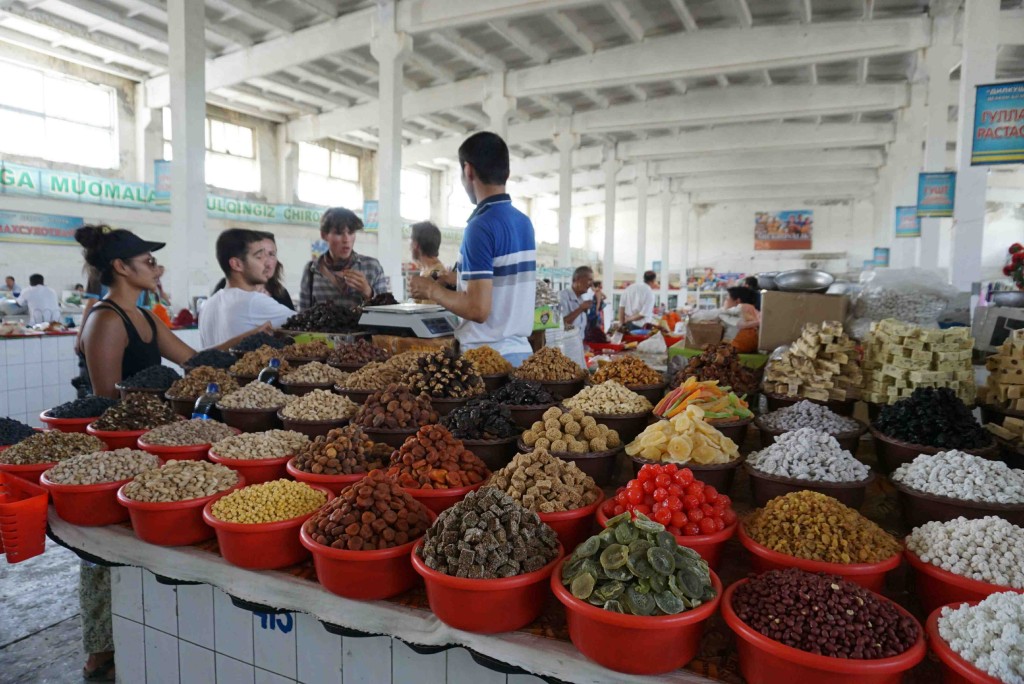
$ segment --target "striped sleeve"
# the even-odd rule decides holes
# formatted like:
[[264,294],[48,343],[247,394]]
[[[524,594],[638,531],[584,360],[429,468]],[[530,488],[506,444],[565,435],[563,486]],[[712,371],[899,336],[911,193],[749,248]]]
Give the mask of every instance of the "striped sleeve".
[[460,277],[463,281],[483,279],[493,279],[495,275],[495,247],[493,239],[489,232],[473,224],[466,227],[461,248],[460,267]]

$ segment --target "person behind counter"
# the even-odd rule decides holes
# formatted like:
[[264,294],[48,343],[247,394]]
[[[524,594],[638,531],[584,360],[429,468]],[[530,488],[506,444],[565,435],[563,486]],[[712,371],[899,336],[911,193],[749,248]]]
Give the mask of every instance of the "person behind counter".
[[751,290],[754,294],[754,301],[750,303],[759,311],[761,310],[761,289],[759,285],[757,277],[753,276],[744,277],[743,286]]
[[29,315],[29,325],[59,321],[61,312],[58,295],[55,291],[44,284],[44,277],[40,274],[32,274],[29,279],[30,287],[22,291],[16,300],[18,305],[28,309]]
[[412,277],[409,292],[416,299],[431,299],[463,319],[454,334],[464,350],[489,344],[516,368],[533,352],[528,339],[532,332],[536,291],[536,248],[534,230],[529,218],[514,207],[505,187],[510,172],[508,147],[501,137],[488,131],[471,135],[458,149],[462,184],[475,208],[468,221],[460,248],[460,255],[457,267],[457,291],[450,291],[444,286],[445,278]]
[[642,329],[646,325],[653,322],[653,312],[655,300],[654,291],[659,288],[658,275],[654,270],[648,270],[643,275],[643,282],[635,282],[624,291],[619,309],[619,322],[628,330]]
[[216,245],[216,258],[226,278],[227,286],[210,297],[201,309],[199,320],[200,339],[204,346],[220,345],[258,327],[280,327],[294,312],[258,289],[266,286],[268,274],[274,271],[268,268],[268,262],[271,258],[266,247],[265,234],[259,231],[235,228],[223,231],[218,238]]
[[[294,311],[295,307],[290,294],[284,284],[284,268],[277,255],[276,236],[271,232],[258,231],[263,237],[262,243],[267,255],[265,275],[267,279],[265,285],[256,287],[257,291],[263,292],[271,297],[276,301]],[[220,278],[211,295],[225,288],[227,282],[226,278]]]
[[741,353],[752,353],[757,351],[759,339],[759,330],[762,316],[755,306],[755,292],[746,286],[728,287],[723,309],[722,321],[727,323],[724,341],[728,342]]
[[[411,232],[410,247],[413,260],[420,268],[419,276],[437,279],[449,271],[438,257],[442,237],[440,229],[431,222],[425,221],[411,225]],[[432,304],[432,300],[414,300],[418,303],[425,303]]]
[[300,310],[305,310],[320,302],[333,301],[345,307],[354,307],[379,294],[390,291],[390,284],[378,259],[356,253],[354,249],[356,231],[363,230],[363,222],[350,210],[338,206],[325,211],[321,218],[320,228],[321,238],[328,243],[328,251],[308,263],[304,270],[300,288]]
[[592,309],[594,304],[593,298],[587,296],[593,282],[593,270],[588,266],[581,266],[574,270],[571,286],[562,290],[558,294],[559,310],[566,333],[562,348],[565,354],[582,367],[586,367],[583,342],[587,316]]
[[14,277],[9,275],[5,279],[5,289],[10,293],[12,297],[17,298],[21,293],[21,288],[17,285]]

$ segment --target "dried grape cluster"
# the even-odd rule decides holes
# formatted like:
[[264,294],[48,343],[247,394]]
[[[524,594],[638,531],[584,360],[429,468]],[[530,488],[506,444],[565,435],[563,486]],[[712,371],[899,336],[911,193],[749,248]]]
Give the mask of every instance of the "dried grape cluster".
[[4,417],[0,419],[0,446],[5,446],[14,444],[34,434],[35,430],[30,426],[26,424],[8,417]]
[[472,363],[477,373],[481,375],[498,375],[512,372],[513,366],[493,348],[487,345],[468,350],[463,353],[463,358]]
[[179,374],[168,366],[156,365],[146,368],[120,381],[119,387],[128,390],[139,389],[168,390],[176,380],[182,378]]
[[[50,409],[47,413],[50,417],[61,419],[96,418],[109,408],[117,404],[120,400],[96,396],[88,396],[83,398],[64,403]],[[0,444],[4,443],[0,439]]]
[[290,343],[288,339],[261,332],[243,338],[232,350],[244,353],[257,350],[264,346],[268,346],[274,349],[281,349],[285,347]]
[[554,404],[557,400],[538,382],[513,378],[507,384],[495,391],[490,393],[489,398],[496,403],[514,406],[540,406]]
[[491,579],[511,577],[539,570],[558,556],[559,544],[557,536],[552,528],[540,520],[537,514],[526,509],[502,491],[491,487],[467,494],[465,498],[443,512],[427,531],[423,545],[416,550],[426,566],[440,573],[462,578]]
[[909,397],[883,407],[873,425],[881,434],[909,443],[948,449],[972,449],[988,447],[992,442],[992,435],[978,423],[971,411],[951,388],[919,388]]
[[232,366],[237,360],[234,354],[216,349],[208,349],[199,352],[186,361],[183,367],[189,372],[202,367],[208,367],[226,370]]
[[357,330],[361,311],[357,308],[344,307],[332,301],[323,301],[290,317],[281,327],[286,330],[290,330],[310,332],[349,332]]
[[441,419],[441,424],[452,432],[454,436],[460,439],[481,440],[502,439],[517,436],[522,432],[512,419],[508,408],[485,398],[472,399],[468,404],[455,409]]
[[641,616],[675,615],[698,606],[715,598],[708,564],[695,551],[679,545],[674,536],[666,531],[664,526],[640,514],[634,520],[628,512],[610,519],[605,530],[579,545],[562,568],[561,580],[574,597],[609,611]]
[[432,408],[429,398],[426,394],[413,394],[408,387],[394,384],[377,391],[369,397],[352,419],[352,423],[366,428],[385,429],[399,429],[418,428],[422,426],[437,423],[439,417],[437,412]]
[[434,398],[460,398],[476,396],[484,393],[485,389],[482,378],[475,370],[472,363],[458,356],[451,347],[426,355],[418,359],[414,370],[407,374],[401,383],[408,386],[415,392],[423,392]]

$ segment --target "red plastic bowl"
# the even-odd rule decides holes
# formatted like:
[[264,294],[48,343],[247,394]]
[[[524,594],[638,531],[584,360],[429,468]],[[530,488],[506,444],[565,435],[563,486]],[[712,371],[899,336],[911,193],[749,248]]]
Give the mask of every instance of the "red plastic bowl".
[[207,456],[209,461],[226,466],[238,472],[249,485],[258,484],[277,479],[286,479],[288,475],[285,464],[293,457],[287,456],[269,459],[234,459],[221,457],[216,454],[211,446]]
[[[678,544],[696,551],[708,564],[712,570],[717,570],[725,543],[732,538],[738,527],[738,521],[718,532],[710,535],[674,535]],[[597,509],[597,521],[602,528],[606,528],[609,517],[602,506]]]
[[206,460],[206,456],[212,444],[206,444],[183,446],[175,446],[155,445],[145,442],[143,437],[138,437],[138,448],[157,456],[164,460],[195,461]]
[[738,531],[739,541],[750,554],[753,573],[763,573],[771,570],[795,567],[810,572],[821,572],[836,575],[877,593],[884,587],[885,574],[899,567],[902,559],[902,553],[898,553],[886,560],[876,563],[854,563],[848,564],[832,563],[804,559],[774,551],[758,543],[747,535],[741,524]]
[[[937,623],[943,606],[939,606],[930,612],[926,622],[925,629],[931,651],[935,654],[939,661],[942,669],[942,684],[1001,684],[1001,680],[994,677],[981,670],[954,652],[939,632]],[[976,605],[979,601],[971,601],[969,605]],[[950,607],[956,608],[961,606],[957,603]]]
[[428,568],[417,553],[421,543],[417,543],[411,551],[412,568],[424,579],[429,606],[438,619],[452,627],[473,633],[490,634],[514,631],[532,622],[540,615],[549,592],[548,579],[565,554],[560,545],[557,557],[537,571],[507,578],[493,579],[470,579],[453,577]]
[[[277,569],[294,565],[308,558],[310,552],[300,543],[299,528],[316,511],[283,521],[251,524],[227,522],[215,518],[212,513],[214,500],[204,505],[202,512],[204,522],[215,530],[220,552],[225,560],[238,567],[262,570]],[[325,487],[310,485],[324,493],[329,501],[334,495]]]
[[[730,605],[736,588],[749,581],[744,579],[727,587],[721,603],[722,616],[737,637],[740,672],[748,684],[776,684],[780,682],[795,684],[826,682],[830,684],[896,684],[902,681],[904,673],[922,661],[927,651],[922,629],[916,643],[900,655],[889,658],[870,660],[843,659],[814,654],[784,645],[761,634],[739,619]],[[897,604],[893,604],[901,614],[912,618],[908,612]],[[879,595],[880,600],[890,601]]]
[[699,653],[704,624],[716,611],[723,592],[721,581],[715,573],[711,571],[711,581],[717,595],[712,601],[677,615],[649,617],[623,614],[605,610],[574,597],[561,581],[561,572],[564,561],[560,561],[551,575],[550,585],[555,596],[564,606],[570,639],[580,652],[600,665],[615,671],[631,674],[654,675],[682,668]]
[[479,490],[486,480],[477,484],[465,487],[442,489],[424,489],[403,487],[402,489],[437,515],[462,500],[469,492]]
[[603,502],[605,497],[604,492],[598,488],[598,498],[588,506],[568,511],[545,513],[538,512],[539,519],[548,525],[555,531],[562,546],[569,554],[581,543],[591,536],[593,530],[594,514]]
[[94,428],[92,422],[86,426],[86,433],[97,437],[104,441],[107,445],[108,449],[113,450],[121,448],[128,448],[133,449],[137,447],[138,438],[150,430],[124,431],[108,431],[98,430]]
[[47,425],[49,429],[56,430],[67,433],[85,433],[88,425],[99,418],[98,416],[90,418],[73,418],[65,419],[50,417],[49,410],[40,413],[40,421]]
[[[302,527],[299,540],[312,554],[318,580],[323,587],[332,593],[351,599],[364,600],[381,600],[401,594],[416,585],[419,579],[411,563],[412,548],[421,542],[420,538],[399,546],[383,550],[366,550],[354,551],[337,549],[317,543]],[[431,511],[431,521],[437,518]]]
[[122,522],[129,519],[129,511],[118,503],[117,492],[122,485],[130,482],[133,478],[113,482],[87,485],[71,485],[57,484],[50,481],[44,471],[39,480],[39,484],[48,490],[58,515],[66,522],[81,526],[103,526]]
[[41,474],[47,470],[55,466],[58,462],[48,462],[50,463],[16,465],[0,463],[0,472],[4,472],[17,477],[33,484],[38,484]]
[[918,597],[926,613],[930,613],[936,609],[947,604],[980,601],[995,593],[1006,592],[1024,593],[1024,589],[1018,589],[984,582],[957,575],[924,561],[909,549],[905,549],[904,554],[914,573],[914,585]]
[[312,485],[317,485],[329,489],[332,493],[332,498],[338,496],[345,487],[366,477],[367,473],[335,475],[325,475],[306,472],[295,467],[295,456],[286,461],[286,473],[292,479]]
[[123,486],[117,490],[117,501],[128,510],[134,533],[141,540],[155,545],[166,546],[186,546],[210,539],[214,536],[214,530],[204,522],[202,512],[204,505],[245,486],[246,482],[243,477],[239,475],[239,481],[231,488],[210,496],[181,501],[160,503],[135,501],[125,496]]

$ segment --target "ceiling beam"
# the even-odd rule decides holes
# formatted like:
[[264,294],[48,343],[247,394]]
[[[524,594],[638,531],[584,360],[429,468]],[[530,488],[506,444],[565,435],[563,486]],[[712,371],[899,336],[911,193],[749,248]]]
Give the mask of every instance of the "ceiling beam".
[[593,54],[596,48],[594,42],[581,31],[579,27],[575,24],[566,16],[559,12],[552,12],[547,15],[548,19],[585,54]]
[[[215,36],[231,42],[243,47],[251,46],[255,41],[249,36],[241,31],[226,26],[219,22],[211,21],[207,21],[205,29],[206,36]],[[143,5],[160,13],[160,20],[167,23],[167,5],[166,0],[135,0]]]
[[848,169],[836,168],[824,172],[820,169],[788,169],[784,172],[768,171],[763,170],[694,176],[676,180],[673,184],[674,188],[681,192],[700,192],[719,189],[741,187],[813,184],[822,182],[861,185],[874,184],[877,180],[877,171],[873,169]]
[[432,31],[444,28],[457,28],[469,25],[483,23],[497,19],[509,19],[544,12],[553,12],[595,4],[595,0],[475,0],[471,2],[457,2],[453,0],[403,0],[397,4],[396,17],[399,30],[414,32]]
[[336,18],[339,14],[338,8],[336,4],[330,0],[294,0],[294,2],[331,19]]
[[825,182],[812,184],[799,184],[788,186],[753,186],[703,191],[691,194],[691,204],[706,204],[726,202],[747,202],[790,199],[796,201],[857,199],[869,196],[873,193],[873,185],[869,184],[861,185]]
[[550,56],[547,51],[536,45],[529,36],[506,20],[496,20],[489,23],[490,28],[536,64],[542,64],[550,61]]
[[634,42],[641,42],[644,38],[644,29],[634,17],[630,14],[629,10],[621,0],[614,0],[607,5],[607,9],[617,23],[629,37]]
[[[1,21],[4,15],[0,14],[0,41],[21,47],[36,52],[54,57],[133,81],[137,81],[145,76],[145,72],[107,60],[89,53],[82,52],[72,46],[65,45],[56,45],[51,41],[46,40],[3,26]],[[117,53],[121,51],[112,48],[100,47],[99,49]],[[73,43],[84,39],[73,38]]]
[[549,64],[510,72],[508,80],[510,95],[517,96],[664,80],[713,76],[717,74],[746,72],[757,69],[790,67],[865,57],[907,53],[924,47],[928,44],[929,25],[925,16],[863,23],[838,22],[807,25],[766,26],[747,29],[720,29],[699,31],[682,37],[678,34],[606,50]]
[[260,9],[249,0],[217,0],[222,4],[231,8],[244,17],[250,22],[270,31],[279,31],[286,34],[291,33],[295,27],[284,18],[271,12],[267,12]]

